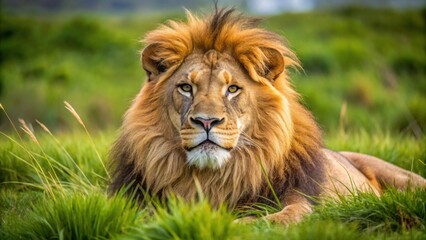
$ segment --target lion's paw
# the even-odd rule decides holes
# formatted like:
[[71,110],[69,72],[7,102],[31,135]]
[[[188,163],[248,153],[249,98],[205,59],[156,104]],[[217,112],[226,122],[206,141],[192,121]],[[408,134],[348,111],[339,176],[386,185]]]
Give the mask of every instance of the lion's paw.
[[233,223],[242,224],[249,224],[254,222],[259,218],[257,218],[253,216],[247,216],[249,217],[245,217],[239,218],[234,220]]

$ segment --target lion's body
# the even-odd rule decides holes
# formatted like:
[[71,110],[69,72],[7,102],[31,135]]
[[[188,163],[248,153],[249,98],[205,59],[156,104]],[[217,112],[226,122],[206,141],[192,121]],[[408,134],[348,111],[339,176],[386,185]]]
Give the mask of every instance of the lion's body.
[[234,15],[232,10],[221,10],[205,21],[188,14],[189,23],[172,22],[148,34],[145,40],[147,45],[142,54],[142,61],[149,78],[125,116],[120,136],[112,151],[113,178],[111,188],[114,192],[124,186],[140,187],[147,193],[164,198],[173,193],[186,199],[196,198],[198,185],[213,205],[227,203],[231,208],[273,198],[268,180],[285,207],[281,212],[268,216],[272,220],[284,223],[297,220],[310,211],[311,199],[305,196],[321,197],[358,191],[372,191],[379,195],[387,184],[403,189],[410,184],[414,186],[426,186],[425,180],[419,176],[369,156],[352,153],[337,153],[323,148],[321,134],[312,116],[299,102],[299,96],[292,88],[287,78],[285,67],[298,66],[294,54],[285,46],[277,35],[256,27],[254,19]]

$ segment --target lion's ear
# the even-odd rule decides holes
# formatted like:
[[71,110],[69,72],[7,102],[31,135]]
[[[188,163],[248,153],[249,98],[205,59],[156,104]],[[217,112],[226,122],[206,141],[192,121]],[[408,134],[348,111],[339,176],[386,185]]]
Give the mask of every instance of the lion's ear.
[[285,66],[284,57],[282,53],[275,49],[271,48],[266,48],[262,50],[266,57],[265,70],[262,76],[271,81],[275,81],[278,76],[285,70]]
[[151,44],[144,48],[142,52],[141,57],[142,66],[147,73],[148,78],[148,82],[152,80],[160,74],[166,71],[168,67],[167,66],[162,58],[158,56],[158,53],[161,52],[161,47],[159,44],[153,43],[155,44]]

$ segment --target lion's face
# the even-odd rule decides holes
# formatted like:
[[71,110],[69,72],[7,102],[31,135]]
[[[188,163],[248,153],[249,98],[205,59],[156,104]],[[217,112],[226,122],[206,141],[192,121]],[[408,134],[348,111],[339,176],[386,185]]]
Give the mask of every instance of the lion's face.
[[[129,112],[128,125],[134,126],[135,135],[145,132],[146,136],[140,136],[140,149],[146,148],[149,153],[152,146],[163,136],[182,160],[186,154],[186,162],[200,169],[206,168],[215,169],[222,168],[231,159],[241,159],[243,155],[252,154],[252,158],[264,158],[269,151],[274,156],[268,156],[269,161],[278,161],[289,149],[293,131],[289,102],[284,92],[288,92],[285,67],[297,66],[293,53],[283,45],[280,37],[263,29],[250,27],[254,22],[243,18],[231,20],[232,16],[226,16],[222,19],[201,20],[190,15],[188,24],[174,22],[148,34],[145,40],[146,46],[142,52],[141,58],[143,67],[148,74],[148,80]],[[157,121],[161,120],[162,129],[154,127],[147,122]],[[153,155],[147,153],[147,161],[156,162],[151,159]],[[141,119],[145,119],[146,124],[140,123]]]
[[[298,101],[298,94],[291,88],[286,69],[298,66],[297,58],[278,35],[258,27],[259,22],[255,19],[237,15],[232,10],[218,10],[208,18],[199,18],[188,12],[188,22],[171,21],[146,35],[143,41],[145,46],[141,54],[142,66],[147,73],[147,80],[125,115],[120,136],[113,147],[112,156],[114,167],[112,189],[117,190],[123,186],[140,187],[150,194],[165,198],[171,194],[188,199],[196,199],[200,190],[215,207],[226,201],[229,207],[252,203],[260,199],[271,197],[271,190],[265,186],[271,186],[281,194],[290,193],[291,186],[303,191],[300,184],[317,186],[319,177],[313,172],[320,167],[321,136],[311,116]],[[272,182],[265,184],[265,174]],[[309,195],[315,190],[304,191]]]
[[187,163],[202,168],[219,168],[230,159],[231,153],[238,145],[242,134],[251,120],[251,110],[256,108],[250,105],[255,104],[254,97],[257,84],[249,79],[238,64],[230,56],[212,51],[202,54],[194,54],[187,58],[180,68],[167,80],[169,101],[168,112],[171,121],[174,127],[179,134],[182,146],[187,153]]

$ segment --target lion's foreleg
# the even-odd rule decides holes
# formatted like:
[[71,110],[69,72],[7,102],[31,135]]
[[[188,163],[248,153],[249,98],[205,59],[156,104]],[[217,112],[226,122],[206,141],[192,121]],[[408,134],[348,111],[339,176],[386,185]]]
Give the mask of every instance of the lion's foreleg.
[[[293,223],[297,223],[301,221],[304,217],[312,212],[312,206],[310,202],[306,198],[301,195],[293,195],[286,198],[284,202],[285,206],[281,211],[265,216],[264,219],[269,221],[275,223],[286,225]],[[250,223],[258,219],[252,216],[249,216],[235,220],[236,223]]]
[[312,212],[312,204],[303,196],[298,194],[287,197],[284,201],[286,205],[282,210],[276,213],[268,215],[265,217],[268,221],[282,224],[287,225],[291,223],[297,223],[301,221],[304,217]]

